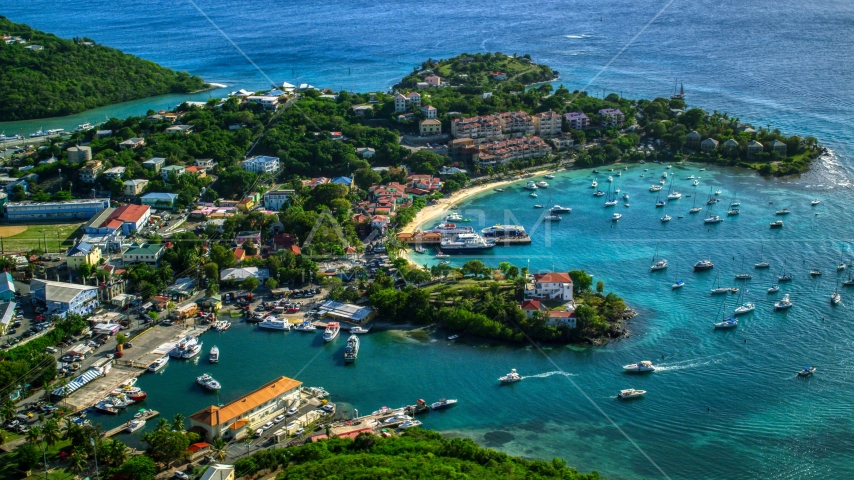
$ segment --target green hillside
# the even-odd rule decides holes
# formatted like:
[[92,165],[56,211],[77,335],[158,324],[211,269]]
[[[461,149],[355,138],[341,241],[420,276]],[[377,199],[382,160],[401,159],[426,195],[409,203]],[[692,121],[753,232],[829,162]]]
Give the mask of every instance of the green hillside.
[[0,121],[20,120],[68,115],[111,104],[167,93],[185,93],[201,89],[205,85],[202,79],[184,72],[177,72],[112,48],[105,47],[83,38],[68,40],[18,24],[0,16],[0,36],[20,37],[27,42],[0,43]]

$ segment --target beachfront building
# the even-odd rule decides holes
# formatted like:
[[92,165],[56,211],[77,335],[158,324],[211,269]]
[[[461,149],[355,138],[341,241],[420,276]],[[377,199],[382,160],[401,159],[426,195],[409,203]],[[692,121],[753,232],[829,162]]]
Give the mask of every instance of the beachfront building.
[[99,160],[90,160],[79,170],[78,174],[81,182],[88,183],[93,183],[97,177],[104,169],[102,162]]
[[536,134],[536,125],[533,117],[527,113],[522,111],[506,112],[497,114],[496,117],[501,124],[502,133],[511,135],[514,134],[517,136],[528,135],[532,135]]
[[770,144],[773,152],[778,154],[784,157],[787,155],[787,144],[779,140],[775,139]]
[[625,116],[621,110],[614,108],[609,108],[605,109],[600,109],[598,113],[599,113],[602,127],[618,126],[625,122]]
[[64,317],[69,313],[80,315],[88,315],[98,308],[98,287],[39,279],[31,279],[30,290],[33,304],[44,307],[48,311],[48,316],[55,315]]
[[256,156],[242,162],[242,166],[245,170],[259,174],[264,173],[273,173],[279,170],[280,161],[278,157],[266,156]]
[[288,189],[279,187],[280,188],[266,192],[263,197],[264,208],[276,211],[281,210],[283,205],[287,204],[288,200],[296,193],[293,189]]
[[74,146],[67,149],[67,159],[70,164],[74,164],[86,162],[92,160],[92,154],[91,147],[87,146]]
[[144,179],[134,179],[123,182],[124,189],[123,191],[124,195],[129,196],[138,196],[143,192],[149,181]]
[[73,199],[64,201],[38,202],[27,201],[23,202],[10,202],[5,205],[5,215],[7,220],[12,221],[67,219],[89,219],[110,205],[109,199]]
[[718,146],[718,141],[712,138],[708,138],[700,143],[700,149],[705,152],[710,152],[715,150]]
[[582,112],[570,112],[565,114],[565,118],[571,129],[577,130],[581,130],[586,129],[590,127],[590,119]]
[[759,142],[755,140],[751,140],[748,144],[747,149],[748,157],[751,157],[756,154],[761,153],[764,149],[764,145]]
[[79,269],[81,265],[86,264],[92,266],[98,264],[102,257],[100,248],[86,242],[80,242],[70,248],[66,255],[66,260],[68,268],[75,271]]
[[533,121],[535,126],[536,134],[540,136],[554,136],[562,134],[562,116],[556,112],[550,111],[535,114],[533,117]]
[[173,209],[179,194],[159,192],[153,192],[142,196],[140,200],[143,205],[147,205],[159,209]]
[[162,157],[154,157],[141,163],[143,167],[154,171],[155,173],[159,173],[162,167],[165,165],[166,159]]
[[326,317],[335,320],[358,324],[362,324],[368,322],[374,317],[376,313],[372,308],[368,307],[328,300],[320,305],[318,313],[320,317]]
[[122,253],[122,259],[125,264],[145,263],[154,266],[159,265],[160,260],[162,257],[165,249],[163,244],[147,244],[133,243],[126,251]]
[[15,298],[16,288],[14,284],[12,276],[9,272],[3,272],[0,278],[0,300],[9,302]]
[[419,126],[420,134],[422,136],[426,136],[437,135],[441,134],[441,122],[437,120],[433,119],[426,119],[421,122]]
[[477,152],[473,155],[472,160],[478,162],[482,165],[490,165],[501,164],[516,160],[543,157],[551,153],[551,148],[540,138],[535,136],[531,137],[515,138],[501,141],[489,142],[479,145]]
[[724,148],[728,154],[738,154],[739,150],[739,145],[737,141],[733,139],[728,139],[724,144]]
[[701,134],[695,130],[686,135],[686,146],[695,148],[699,146],[702,138]]
[[525,295],[528,297],[550,300],[557,300],[569,302],[573,301],[573,283],[568,273],[559,273],[553,272],[544,274],[533,274],[533,283],[526,285]]
[[190,431],[200,434],[204,439],[211,440],[220,437],[230,440],[236,440],[250,435],[259,427],[287,410],[291,404],[298,401],[300,397],[301,382],[282,376],[266,384],[244,396],[236,399],[222,406],[212,405],[190,416]]

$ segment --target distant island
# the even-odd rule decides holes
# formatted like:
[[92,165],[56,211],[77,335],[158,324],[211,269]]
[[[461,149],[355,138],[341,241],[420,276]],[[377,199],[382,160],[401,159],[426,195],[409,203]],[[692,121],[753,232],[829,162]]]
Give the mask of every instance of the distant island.
[[186,93],[201,90],[207,86],[202,79],[184,72],[177,72],[112,48],[99,45],[87,38],[64,39],[0,17],[0,62],[0,121],[13,121],[70,115],[103,106],[168,93]]

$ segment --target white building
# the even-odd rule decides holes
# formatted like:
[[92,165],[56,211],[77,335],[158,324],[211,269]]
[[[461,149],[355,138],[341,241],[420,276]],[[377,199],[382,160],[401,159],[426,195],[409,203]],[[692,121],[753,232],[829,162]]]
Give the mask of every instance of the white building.
[[558,300],[570,302],[573,300],[573,283],[568,273],[548,273],[544,274],[535,274],[533,285],[528,285],[525,292],[526,296],[552,300]]
[[295,191],[292,189],[278,189],[269,191],[264,194],[263,200],[265,208],[276,211],[281,210],[282,206],[286,204],[289,198],[294,195]]
[[103,172],[104,176],[112,180],[115,179],[120,179],[124,174],[127,168],[123,166],[117,166],[109,169]]
[[17,221],[51,219],[88,219],[110,206],[110,199],[73,199],[73,200],[49,202],[10,202],[5,205],[6,219],[10,221]]
[[64,317],[69,313],[81,315],[87,315],[93,312],[98,306],[98,287],[37,279],[32,279],[30,289],[33,303],[45,307],[50,315],[57,315]]
[[562,116],[556,112],[550,111],[535,114],[533,117],[536,131],[539,136],[554,136],[562,134]]
[[438,110],[433,106],[432,105],[428,105],[421,108],[421,112],[425,115],[426,119],[436,119]]
[[267,110],[272,110],[276,109],[279,103],[279,98],[275,96],[250,96],[246,98],[247,102],[259,104],[263,106]]
[[248,171],[258,173],[274,173],[279,170],[279,157],[263,156],[256,156],[242,162],[243,168]]
[[395,112],[406,112],[407,108],[408,100],[404,95],[398,93],[394,97],[395,108]]

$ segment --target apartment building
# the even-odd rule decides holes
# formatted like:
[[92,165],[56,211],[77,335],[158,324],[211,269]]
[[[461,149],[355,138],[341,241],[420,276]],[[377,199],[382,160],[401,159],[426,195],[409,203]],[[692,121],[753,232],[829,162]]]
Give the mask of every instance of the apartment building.
[[534,114],[533,119],[537,135],[549,137],[559,135],[562,133],[562,116],[556,112],[550,111]]

